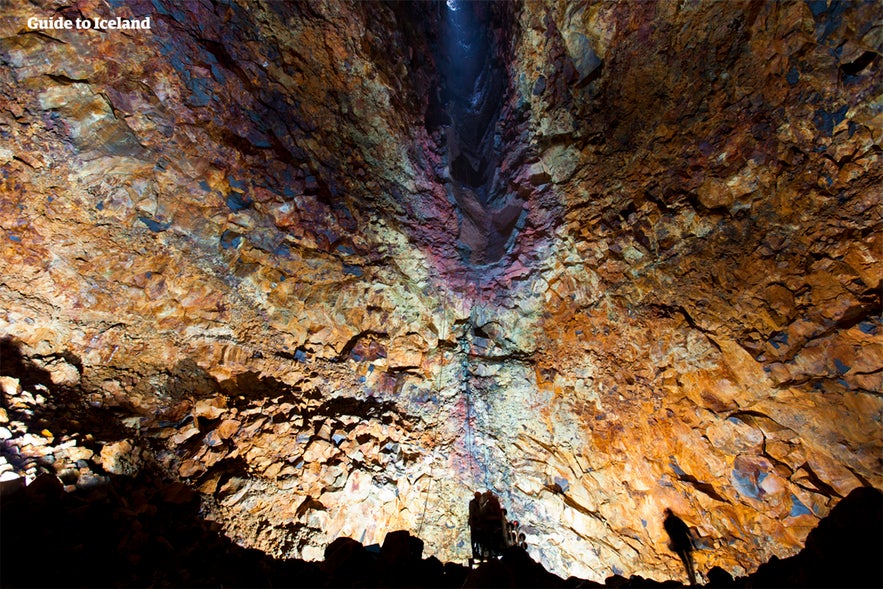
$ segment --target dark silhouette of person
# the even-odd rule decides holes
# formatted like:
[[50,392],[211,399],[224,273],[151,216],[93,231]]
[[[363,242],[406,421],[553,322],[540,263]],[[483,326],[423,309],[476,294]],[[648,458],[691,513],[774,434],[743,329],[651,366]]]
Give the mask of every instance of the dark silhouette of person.
[[691,536],[690,529],[684,521],[675,515],[670,508],[666,508],[665,511],[664,527],[670,539],[669,548],[677,553],[681,559],[687,572],[691,586],[696,585],[696,577],[693,565],[692,552],[695,547]]
[[473,498],[469,503],[469,510],[468,523],[470,527],[472,554],[473,559],[477,560],[481,558],[481,549],[482,541],[481,534],[480,511],[481,493],[476,491]]
[[501,541],[501,549],[510,546],[509,537],[510,523],[508,519],[508,510],[504,508],[501,511]]
[[481,496],[480,519],[482,527],[482,540],[483,552],[487,558],[495,558],[501,556],[504,548],[505,548],[504,519],[499,500],[492,492],[487,491]]

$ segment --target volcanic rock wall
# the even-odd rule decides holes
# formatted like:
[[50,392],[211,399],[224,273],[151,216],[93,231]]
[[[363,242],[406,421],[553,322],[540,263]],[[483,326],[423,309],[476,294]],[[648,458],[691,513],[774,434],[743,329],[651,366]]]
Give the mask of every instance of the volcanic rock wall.
[[[791,555],[837,499],[858,485],[883,486],[881,427],[883,380],[880,308],[881,9],[877,3],[802,2],[510,3],[480,7],[468,3],[85,2],[14,3],[0,18],[0,228],[0,332],[84,411],[111,411],[119,423],[103,432],[67,431],[98,469],[123,475],[149,460],[202,493],[207,511],[237,542],[279,555],[314,558],[339,534],[371,544],[394,528],[417,532],[441,559],[467,558],[466,502],[476,487],[496,491],[528,533],[529,552],[558,574],[602,579],[612,572],[677,578],[680,564],[667,549],[661,511],[671,506],[699,534],[698,569],[719,565],[739,575],[774,555]],[[447,92],[458,74],[443,63],[453,9],[477,14],[500,91],[490,135],[475,144],[466,168],[453,172],[455,109]],[[13,400],[22,388],[4,384],[8,461],[52,455],[59,437],[31,432]],[[151,18],[151,29],[138,31],[29,30],[28,16]],[[480,173],[482,152],[495,169]]]

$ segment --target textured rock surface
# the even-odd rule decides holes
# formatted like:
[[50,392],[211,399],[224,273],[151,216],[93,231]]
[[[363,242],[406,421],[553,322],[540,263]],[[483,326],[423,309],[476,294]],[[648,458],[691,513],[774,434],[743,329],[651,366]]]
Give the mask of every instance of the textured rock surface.
[[[442,102],[458,79],[446,63],[454,16],[446,4],[156,2],[14,4],[0,16],[0,332],[66,391],[65,402],[113,412],[121,431],[87,458],[125,475],[149,459],[201,492],[207,511],[237,542],[279,555],[319,558],[329,540],[344,534],[369,545],[396,528],[418,531],[429,555],[465,559],[468,547],[464,508],[474,488],[493,488],[527,528],[531,554],[555,573],[600,580],[612,573],[677,578],[680,564],[665,546],[661,511],[671,506],[700,536],[699,571],[718,565],[738,576],[774,555],[792,555],[835,500],[861,484],[882,487],[883,340],[881,336],[881,9],[877,3],[534,3],[454,7],[488,37],[487,78],[504,84],[490,118],[489,136],[468,144],[456,109]],[[26,18],[56,12],[67,17],[153,17],[150,31],[28,31]],[[479,173],[481,155],[496,168],[491,178]],[[20,393],[4,390],[4,409]],[[470,156],[455,170],[458,149]]]

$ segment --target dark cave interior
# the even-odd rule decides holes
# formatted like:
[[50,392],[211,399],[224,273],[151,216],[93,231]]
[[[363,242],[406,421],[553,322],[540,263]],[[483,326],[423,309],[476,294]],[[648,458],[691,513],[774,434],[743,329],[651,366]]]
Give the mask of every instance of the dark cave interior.
[[458,240],[465,262],[479,267],[500,261],[511,247],[517,224],[522,219],[524,202],[511,188],[511,179],[500,167],[504,151],[514,149],[503,141],[506,126],[514,125],[511,115],[501,119],[504,105],[511,100],[511,86],[506,65],[511,59],[513,8],[511,3],[482,2],[470,0],[451,1],[445,4],[441,36],[436,49],[439,72],[439,92],[448,122],[445,132],[445,145],[450,173],[447,188],[458,208],[460,230]]
[[[683,586],[684,572],[660,514],[673,508],[691,537],[701,581],[712,587],[883,587],[883,363],[881,187],[883,6],[877,2],[763,0],[626,2],[502,0],[395,1],[123,0],[66,3],[13,1],[0,19],[0,573],[0,586],[606,587]],[[473,567],[467,504],[475,490],[486,490],[519,519],[526,539]],[[145,30],[34,30],[23,24],[38,11],[60,18],[150,17]]]

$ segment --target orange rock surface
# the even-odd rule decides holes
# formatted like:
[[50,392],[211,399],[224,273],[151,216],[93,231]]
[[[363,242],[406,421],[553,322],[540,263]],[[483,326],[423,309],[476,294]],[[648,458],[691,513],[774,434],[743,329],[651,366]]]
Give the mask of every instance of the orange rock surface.
[[[84,410],[113,409],[122,429],[75,458],[124,477],[147,460],[201,492],[207,511],[236,542],[282,556],[316,559],[338,535],[373,544],[391,530],[410,529],[441,559],[468,559],[467,502],[476,488],[496,491],[527,534],[530,554],[556,574],[601,580],[613,573],[678,579],[684,575],[661,526],[668,506],[696,533],[698,571],[717,565],[739,576],[774,556],[792,555],[837,500],[859,485],[883,488],[883,389],[881,181],[881,7],[878,3],[728,2],[489,2],[481,11],[503,89],[490,134],[495,170],[487,203],[459,191],[451,175],[451,126],[431,120],[438,99],[446,3],[238,2],[221,5],[163,1],[108,4],[87,0],[70,7],[16,2],[0,17],[0,333]],[[27,30],[26,20],[56,11],[68,18],[152,18],[145,31]],[[20,447],[54,448],[51,435],[24,441],[25,428],[3,428]],[[9,378],[2,391],[9,411],[27,390]]]

